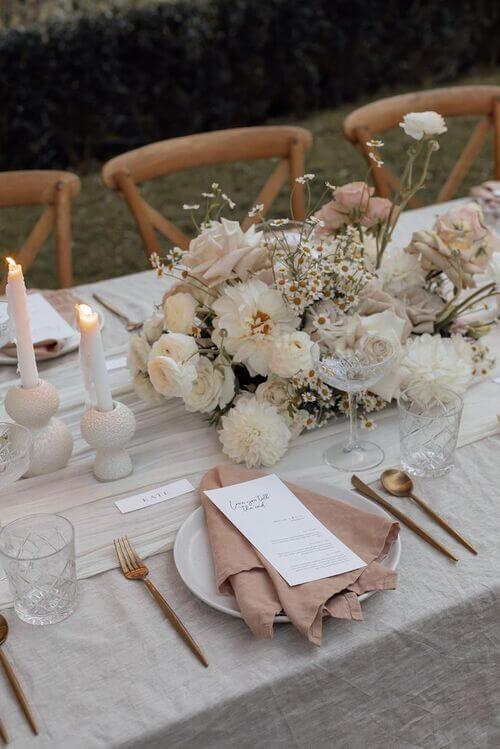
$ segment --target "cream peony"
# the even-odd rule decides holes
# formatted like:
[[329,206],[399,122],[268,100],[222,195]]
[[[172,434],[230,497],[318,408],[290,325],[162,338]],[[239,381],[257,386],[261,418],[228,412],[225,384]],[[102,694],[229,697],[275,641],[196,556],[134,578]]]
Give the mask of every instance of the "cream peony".
[[256,231],[253,225],[244,233],[238,222],[223,218],[219,221],[212,221],[198,236],[191,240],[188,251],[183,258],[183,262],[192,270],[192,274],[211,287],[216,286],[226,280],[237,278],[246,280],[250,272],[254,273],[270,266],[267,251],[261,244],[262,234]]
[[232,367],[219,361],[213,363],[205,356],[201,356],[196,366],[197,376],[192,385],[191,389],[184,397],[184,402],[187,410],[208,413],[212,412],[216,407],[224,407],[234,398],[235,386],[235,380]]
[[148,367],[148,372],[152,383],[157,392],[169,397],[184,397],[191,388],[197,374],[196,367],[199,357],[197,345],[193,338],[179,333],[168,333],[163,335],[152,345]]
[[411,386],[416,386],[420,391],[420,397],[424,402],[428,402],[435,398],[439,398],[444,388],[448,388],[462,395],[472,382],[473,354],[470,344],[460,335],[454,335],[449,338],[444,338],[438,335],[424,334],[408,340],[404,348],[401,363],[401,390]]
[[385,250],[379,272],[383,283],[383,290],[396,297],[403,298],[406,294],[414,289],[423,287],[425,284],[425,275],[421,265],[417,257],[406,252],[402,248],[392,245]]
[[166,298],[163,305],[164,317],[164,323],[167,330],[175,333],[192,334],[194,323],[195,314],[198,304],[196,300],[188,293],[180,292]]
[[257,374],[267,375],[269,371],[269,356],[274,339],[285,333],[292,332],[298,325],[299,319],[285,303],[280,293],[260,280],[255,279],[233,286],[225,285],[221,295],[212,305],[216,316],[213,321],[214,329],[212,338],[218,347],[222,345],[233,357],[235,362],[244,363],[252,376]]
[[314,368],[319,355],[319,349],[318,345],[314,343],[306,332],[302,331],[293,331],[295,332],[285,334],[275,339],[272,344],[269,356],[269,368],[272,373],[284,378],[291,377],[302,371],[307,371]]
[[404,130],[405,134],[419,141],[424,138],[445,133],[447,129],[444,118],[439,114],[433,111],[428,111],[424,112],[414,112],[404,115],[403,120],[399,125]]
[[255,397],[243,396],[237,399],[236,405],[222,418],[222,426],[219,435],[223,451],[228,457],[238,463],[244,462],[248,468],[274,465],[286,452],[290,438],[290,431],[287,425],[274,406],[264,401],[258,401]]
[[131,373],[132,377],[134,377],[139,373],[147,373],[147,366],[151,348],[145,335],[142,333],[140,334],[134,334],[130,336],[127,357],[127,365]]
[[155,315],[150,319],[145,322],[143,326],[142,331],[148,342],[151,345],[157,340],[163,332],[164,327],[164,323],[163,316]]

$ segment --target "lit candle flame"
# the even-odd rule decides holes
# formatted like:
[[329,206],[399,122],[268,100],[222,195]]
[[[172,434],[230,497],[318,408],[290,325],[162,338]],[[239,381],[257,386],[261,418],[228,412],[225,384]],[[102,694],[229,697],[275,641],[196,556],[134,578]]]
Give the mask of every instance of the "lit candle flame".
[[17,265],[16,261],[12,258],[10,257],[6,257],[5,259],[8,265],[9,269],[9,270],[13,270]]

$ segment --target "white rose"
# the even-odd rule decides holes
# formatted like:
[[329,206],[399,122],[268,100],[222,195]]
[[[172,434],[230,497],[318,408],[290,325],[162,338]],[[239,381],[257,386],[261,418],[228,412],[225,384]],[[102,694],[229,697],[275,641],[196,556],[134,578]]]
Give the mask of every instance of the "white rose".
[[139,373],[146,373],[148,361],[151,349],[146,337],[142,334],[135,334],[130,337],[127,358],[127,366],[133,378]]
[[290,400],[290,395],[288,391],[288,384],[287,380],[272,375],[257,387],[255,392],[255,396],[258,401],[266,401],[275,406],[281,412],[286,409]]
[[159,338],[163,331],[164,322],[163,320],[163,316],[156,315],[144,323],[142,331],[146,338],[149,344],[151,345]]
[[383,312],[374,314],[360,319],[363,330],[370,334],[378,334],[390,342],[395,352],[395,358],[387,374],[370,388],[371,391],[385,400],[390,401],[394,398],[400,386],[401,380],[401,373],[399,363],[403,353],[402,341],[404,336],[405,322],[391,310],[386,310]]
[[163,396],[155,390],[147,374],[140,372],[133,378],[132,384],[135,392],[140,399],[148,404],[155,405],[162,403],[164,400]]
[[198,349],[194,338],[180,333],[168,333],[162,335],[152,346],[148,368],[148,372],[155,390],[165,396],[174,397],[182,397],[189,391],[196,376],[196,366],[199,358]]
[[176,333],[191,334],[194,323],[194,318],[198,303],[190,294],[181,292],[168,297],[165,300],[163,308],[164,312],[164,323],[166,328],[170,331]]
[[446,132],[447,128],[445,124],[445,121],[441,115],[433,111],[428,111],[424,112],[414,112],[406,114],[403,118],[403,121],[399,124],[407,135],[419,141],[428,136],[438,135]]
[[201,356],[196,367],[197,376],[193,383],[191,390],[184,396],[184,402],[187,410],[208,413],[212,412],[217,406],[224,407],[234,398],[234,374],[230,365],[224,365],[217,361],[213,364],[206,356]]
[[196,342],[192,336],[188,336],[180,333],[167,333],[162,335],[153,345],[151,349],[151,358],[157,356],[164,356],[172,358],[176,362],[182,364],[188,362],[194,365],[197,363],[198,355],[198,348]]
[[148,373],[152,384],[157,392],[166,397],[183,397],[189,392],[196,377],[196,367],[193,365],[183,365],[178,363],[171,358],[166,356],[156,356],[148,361]]
[[282,335],[275,339],[273,341],[269,357],[269,368],[272,373],[284,378],[291,377],[302,371],[307,371],[313,368],[318,358],[318,347],[304,331],[294,331],[294,332]]

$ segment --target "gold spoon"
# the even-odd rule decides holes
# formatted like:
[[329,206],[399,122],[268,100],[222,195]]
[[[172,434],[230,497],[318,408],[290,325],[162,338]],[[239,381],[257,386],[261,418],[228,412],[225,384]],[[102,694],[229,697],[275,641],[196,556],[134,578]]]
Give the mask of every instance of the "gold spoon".
[[[12,668],[3,651],[0,647],[0,660],[18,701],[34,733],[38,736],[38,729],[26,698],[22,689]],[[4,644],[7,638],[9,629],[7,621],[3,615],[0,615],[0,646]]]
[[438,514],[425,502],[413,494],[413,483],[410,477],[403,471],[396,469],[388,469],[383,472],[380,478],[382,484],[386,491],[395,496],[411,498],[416,504],[454,538],[474,554],[477,555],[477,550],[462,536],[455,530]]
[[143,323],[131,321],[126,314],[110,302],[97,293],[93,293],[93,298],[97,301],[103,306],[125,322],[127,331],[130,332],[137,330],[143,327]]

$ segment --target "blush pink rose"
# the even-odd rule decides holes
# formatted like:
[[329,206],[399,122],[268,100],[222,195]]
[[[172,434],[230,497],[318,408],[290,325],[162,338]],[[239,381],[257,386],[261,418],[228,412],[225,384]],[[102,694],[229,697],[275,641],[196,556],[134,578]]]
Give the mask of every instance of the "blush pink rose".
[[366,212],[362,219],[362,224],[368,228],[385,223],[390,213],[392,206],[392,202],[386,198],[374,197],[370,197]]
[[344,226],[357,220],[365,213],[368,207],[370,198],[374,191],[374,188],[370,187],[364,182],[352,182],[336,189],[332,200],[323,206],[315,215],[315,216],[325,223],[320,233],[327,233],[332,231],[336,231]]

